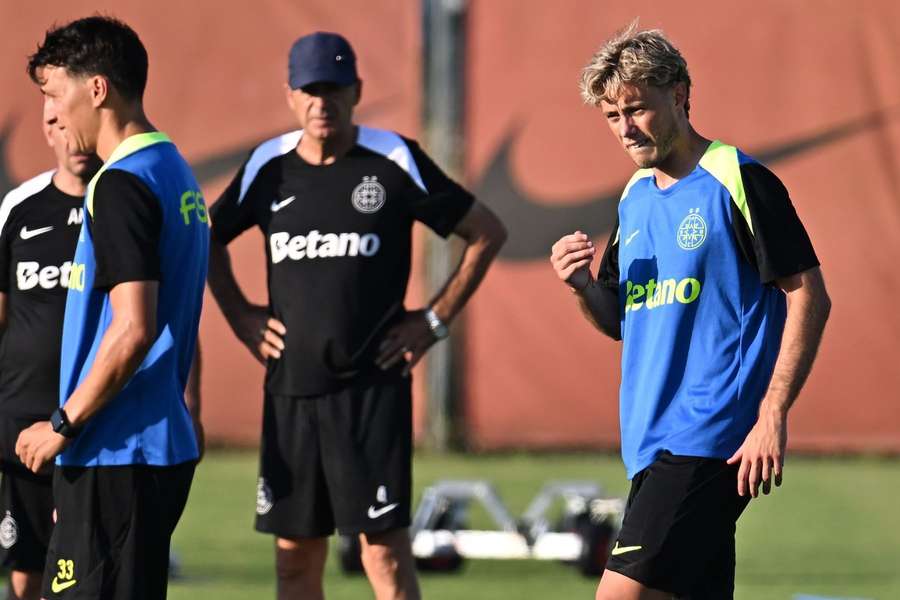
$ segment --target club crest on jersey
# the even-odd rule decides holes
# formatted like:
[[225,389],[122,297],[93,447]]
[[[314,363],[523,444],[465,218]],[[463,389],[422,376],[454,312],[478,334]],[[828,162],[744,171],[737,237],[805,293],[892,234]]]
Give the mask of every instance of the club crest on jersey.
[[271,489],[264,478],[259,478],[258,480],[256,506],[256,512],[260,515],[264,515],[268,513],[273,506],[273,499]]
[[685,250],[693,250],[699,248],[704,242],[707,237],[708,228],[706,222],[699,213],[699,208],[692,208],[680,224],[676,233],[676,240],[679,247]]
[[15,545],[18,539],[18,532],[17,523],[9,511],[6,511],[6,515],[0,523],[0,544],[4,549],[8,549]]
[[353,205],[359,212],[368,214],[376,212],[384,205],[386,198],[386,191],[382,184],[379,183],[376,176],[364,176],[361,183],[356,186],[351,195],[351,200]]

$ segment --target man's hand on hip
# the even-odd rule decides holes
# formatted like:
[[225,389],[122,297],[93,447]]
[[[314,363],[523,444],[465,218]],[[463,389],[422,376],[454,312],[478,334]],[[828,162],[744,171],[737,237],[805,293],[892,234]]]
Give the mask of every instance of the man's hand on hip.
[[270,358],[279,359],[285,347],[283,338],[286,334],[286,327],[282,322],[270,316],[266,307],[257,305],[250,305],[241,315],[235,326],[235,330],[239,338],[259,362],[263,364]]
[[437,340],[426,319],[424,310],[417,310],[406,313],[404,317],[387,331],[379,346],[375,363],[381,370],[388,370],[397,364],[404,359],[406,363],[402,375],[407,376],[415,365]]
[[68,444],[70,440],[54,431],[49,421],[40,421],[32,425],[20,433],[16,443],[15,450],[17,455],[25,466],[34,473],[45,472],[54,459]]
[[592,280],[590,268],[596,249],[586,234],[578,231],[572,234],[564,236],[552,246],[550,261],[558,277],[574,289],[582,290],[588,286]]
[[742,496],[749,492],[752,497],[758,497],[760,484],[765,495],[770,493],[773,480],[776,486],[781,486],[784,460],[787,438],[787,416],[785,412],[767,408],[767,403],[763,401],[757,421],[741,446],[727,462],[731,464],[740,463],[737,479],[737,492]]

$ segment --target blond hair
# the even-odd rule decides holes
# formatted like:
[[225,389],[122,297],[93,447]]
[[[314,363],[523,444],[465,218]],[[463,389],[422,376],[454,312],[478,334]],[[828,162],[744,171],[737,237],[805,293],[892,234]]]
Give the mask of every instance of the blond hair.
[[[629,26],[616,34],[602,46],[582,72],[580,83],[581,94],[585,103],[597,107],[603,100],[614,104],[621,93],[623,84],[643,84],[658,87],[670,87],[680,82],[685,83],[689,97],[691,83],[686,62],[679,51],[665,36],[661,30],[650,30],[638,31],[638,21],[636,18]],[[685,111],[689,111],[689,100],[685,101]]]

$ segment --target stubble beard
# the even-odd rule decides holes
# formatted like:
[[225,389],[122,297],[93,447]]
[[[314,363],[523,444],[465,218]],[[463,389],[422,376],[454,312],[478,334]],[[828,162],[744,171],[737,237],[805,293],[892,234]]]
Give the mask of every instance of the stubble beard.
[[659,134],[654,143],[654,146],[656,151],[654,156],[646,158],[642,160],[635,160],[639,168],[645,169],[648,168],[656,168],[663,164],[668,158],[673,147],[678,134],[676,127],[672,126]]

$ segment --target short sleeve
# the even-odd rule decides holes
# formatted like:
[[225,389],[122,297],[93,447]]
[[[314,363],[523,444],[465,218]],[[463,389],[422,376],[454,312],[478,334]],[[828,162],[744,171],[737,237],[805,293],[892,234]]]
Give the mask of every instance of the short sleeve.
[[98,289],[110,289],[121,283],[131,281],[159,281],[161,277],[161,265],[159,249],[163,218],[159,201],[142,180],[132,173],[113,168],[102,173],[94,186],[91,219],[90,223],[97,267],[94,286]]
[[619,233],[619,222],[617,218],[614,228],[612,230],[598,268],[597,281],[602,287],[618,291],[619,286],[620,274],[618,253],[619,249],[618,239]]
[[473,195],[449,177],[424,153],[416,142],[404,138],[420,175],[424,191],[417,187],[410,202],[410,209],[414,218],[422,222],[443,237],[449,236],[471,207],[475,199]]
[[809,237],[792,204],[787,190],[780,180],[762,164],[752,162],[741,165],[740,170],[746,197],[749,220],[737,205],[733,205],[733,215],[734,231],[739,245],[748,261],[757,269],[761,282],[767,283],[808,270],[820,264]]
[[[241,186],[246,167],[246,161],[225,190],[210,208],[211,222],[211,238],[221,244],[227,244],[239,235],[256,224],[255,217],[249,202],[244,202],[245,198],[241,197]],[[248,193],[253,191],[247,189]]]

